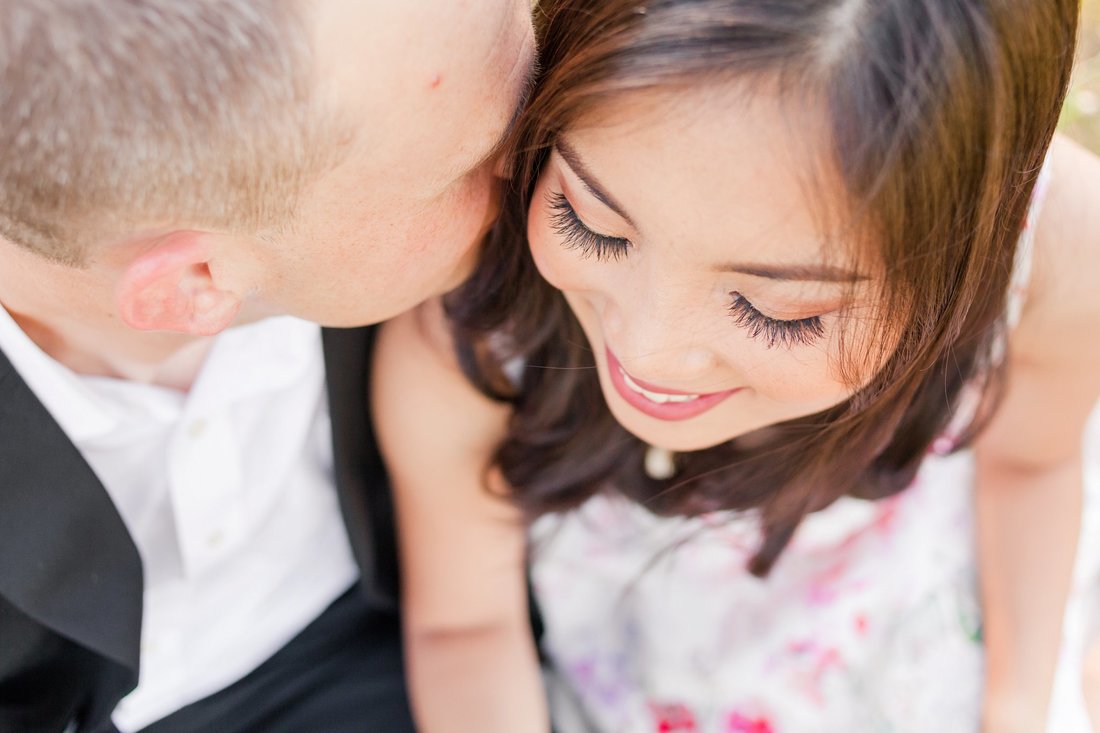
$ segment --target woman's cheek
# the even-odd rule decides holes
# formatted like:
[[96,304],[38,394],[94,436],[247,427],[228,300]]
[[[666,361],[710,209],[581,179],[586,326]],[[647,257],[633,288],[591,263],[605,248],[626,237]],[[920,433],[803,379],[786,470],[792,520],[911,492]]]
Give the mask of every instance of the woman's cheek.
[[831,357],[825,347],[802,346],[791,349],[777,348],[768,349],[761,342],[749,340],[741,343],[735,351],[726,355],[727,361],[734,364],[758,396],[776,405],[783,405],[790,413],[784,417],[795,417],[813,413],[840,403],[850,396],[851,390],[836,377],[830,365]]

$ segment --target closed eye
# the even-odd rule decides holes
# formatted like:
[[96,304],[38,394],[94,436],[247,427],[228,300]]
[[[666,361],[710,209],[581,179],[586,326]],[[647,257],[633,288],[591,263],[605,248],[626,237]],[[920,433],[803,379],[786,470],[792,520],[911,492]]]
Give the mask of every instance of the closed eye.
[[795,320],[784,320],[772,318],[764,315],[743,296],[739,293],[732,291],[733,302],[728,309],[736,324],[747,329],[751,338],[762,340],[769,349],[777,346],[788,348],[798,345],[809,345],[825,335],[821,315]]
[[621,237],[612,237],[595,232],[582,221],[564,194],[559,191],[548,196],[548,205],[551,212],[550,220],[552,228],[563,238],[563,246],[569,249],[579,250],[583,257],[596,259],[600,261],[620,260],[626,257],[632,246],[629,240]]

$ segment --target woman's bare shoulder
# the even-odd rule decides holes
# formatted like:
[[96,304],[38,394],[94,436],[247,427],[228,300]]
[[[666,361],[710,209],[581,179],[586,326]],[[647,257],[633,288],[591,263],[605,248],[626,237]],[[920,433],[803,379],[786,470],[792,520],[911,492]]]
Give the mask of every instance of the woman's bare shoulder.
[[1051,181],[1049,191],[1040,211],[1036,225],[1035,267],[1028,309],[1041,309],[1049,317],[1100,319],[1100,290],[1097,281],[1100,276],[1100,158],[1076,143],[1062,136],[1057,136],[1051,150]]
[[1020,322],[1010,334],[1010,386],[997,416],[982,437],[978,447],[983,454],[1027,471],[1078,461],[1083,424],[1100,394],[1100,306],[1100,207],[1100,159],[1067,139],[1057,138],[1051,153],[1051,180],[1046,199],[1041,204],[1035,224],[1034,265]]
[[406,453],[413,461],[426,449],[440,456],[450,455],[460,463],[475,455],[480,461],[503,437],[509,410],[485,397],[466,378],[457,359],[449,323],[442,304],[437,300],[428,302],[383,324],[375,352],[371,387],[374,418],[383,448],[395,453]]

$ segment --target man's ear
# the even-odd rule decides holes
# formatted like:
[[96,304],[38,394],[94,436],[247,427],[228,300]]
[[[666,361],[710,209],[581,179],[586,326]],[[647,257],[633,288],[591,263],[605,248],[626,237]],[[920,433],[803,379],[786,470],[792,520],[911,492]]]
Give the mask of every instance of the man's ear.
[[123,321],[133,329],[169,331],[201,336],[213,335],[227,328],[234,320],[241,306],[241,296],[223,288],[213,275],[210,265],[218,235],[193,231],[176,231],[157,239],[155,243],[129,263],[123,273],[116,290],[116,305]]

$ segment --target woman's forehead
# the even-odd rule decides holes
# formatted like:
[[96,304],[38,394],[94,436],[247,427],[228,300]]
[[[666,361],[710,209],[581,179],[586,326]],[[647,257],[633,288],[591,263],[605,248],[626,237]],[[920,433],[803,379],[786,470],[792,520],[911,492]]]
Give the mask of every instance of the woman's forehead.
[[686,91],[636,93],[611,100],[564,133],[560,141],[627,213],[641,238],[689,243],[693,246],[768,260],[839,265],[856,257],[856,239],[846,190],[831,159],[833,147],[823,107],[809,103],[793,103],[785,97],[759,90],[754,94],[708,86]]

